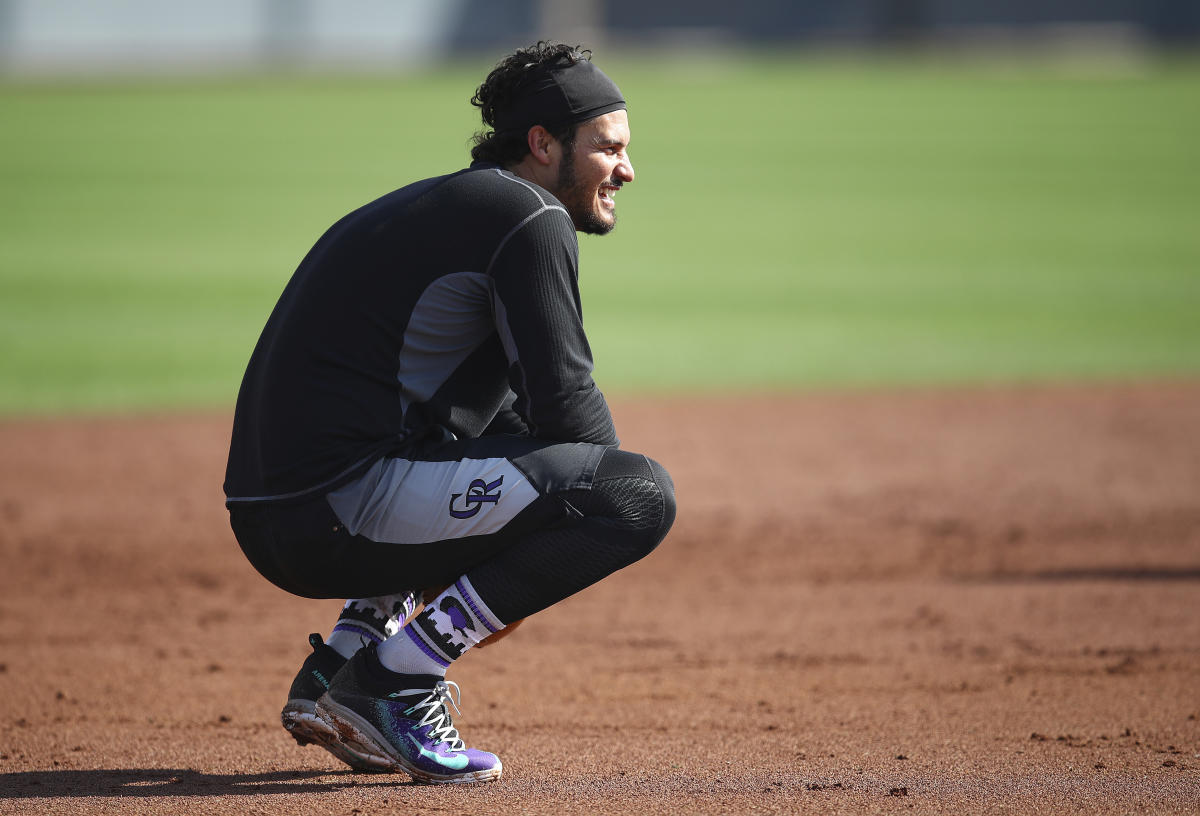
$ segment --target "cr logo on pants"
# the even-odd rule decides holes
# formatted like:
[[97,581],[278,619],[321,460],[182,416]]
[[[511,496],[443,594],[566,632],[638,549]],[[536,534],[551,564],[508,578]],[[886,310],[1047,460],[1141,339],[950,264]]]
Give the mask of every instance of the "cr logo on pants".
[[[482,479],[476,479],[471,482],[465,494],[459,493],[452,494],[449,505],[449,515],[457,519],[468,519],[474,517],[480,510],[485,502],[495,504],[501,496],[500,487],[504,479],[502,475],[493,482],[486,482]],[[462,509],[456,508],[456,501],[463,496]]]

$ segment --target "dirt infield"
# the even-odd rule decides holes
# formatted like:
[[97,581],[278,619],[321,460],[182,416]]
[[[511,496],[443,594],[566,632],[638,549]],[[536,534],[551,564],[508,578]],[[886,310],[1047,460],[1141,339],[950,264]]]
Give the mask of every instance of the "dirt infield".
[[404,777],[352,773],[319,749],[296,747],[278,724],[278,710],[312,631],[328,632],[340,604],[291,598],[252,573],[229,533],[220,490],[229,429],[227,416],[0,423],[0,813],[514,814],[519,813],[1200,813],[1200,383],[1169,384],[821,394],[756,399],[620,401],[613,408],[625,446],[660,458],[676,478],[680,511],[673,533],[651,557],[534,618],[503,644],[467,655],[450,674],[464,688],[460,727],[469,742],[502,755],[506,776],[496,784],[458,789],[415,787]]

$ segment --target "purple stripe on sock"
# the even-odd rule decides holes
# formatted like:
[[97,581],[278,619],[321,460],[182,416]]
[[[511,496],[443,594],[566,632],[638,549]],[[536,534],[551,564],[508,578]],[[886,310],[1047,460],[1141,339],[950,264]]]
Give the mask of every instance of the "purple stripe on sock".
[[475,599],[464,589],[461,580],[456,581],[455,586],[466,601],[473,614],[482,622],[489,632],[494,633],[499,630],[493,627],[485,615],[483,615],[476,604]]
[[339,622],[333,628],[334,632],[343,631],[361,635],[378,644],[382,642],[383,638],[373,630],[356,625]]
[[446,669],[451,663],[433,651],[431,647],[427,644],[413,631],[411,627],[405,627],[404,631],[406,632],[411,641],[415,643],[423,652],[427,656]]

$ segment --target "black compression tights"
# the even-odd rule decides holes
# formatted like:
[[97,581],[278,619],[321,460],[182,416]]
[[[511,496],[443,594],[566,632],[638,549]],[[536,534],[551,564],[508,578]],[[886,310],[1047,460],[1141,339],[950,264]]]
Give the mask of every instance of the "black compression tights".
[[568,490],[554,496],[572,509],[572,520],[528,535],[519,542],[468,572],[468,578],[488,607],[506,624],[531,615],[577,592],[649,554],[666,535],[675,518],[676,507],[673,484],[664,467],[642,455],[609,448],[601,458],[591,490]]

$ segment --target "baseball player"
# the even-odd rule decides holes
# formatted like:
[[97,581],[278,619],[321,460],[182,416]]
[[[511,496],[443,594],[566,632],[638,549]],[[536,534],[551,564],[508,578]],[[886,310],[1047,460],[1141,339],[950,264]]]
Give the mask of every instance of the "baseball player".
[[476,136],[468,169],[404,186],[348,214],[329,229],[303,259],[268,320],[245,373],[236,407],[225,487],[232,528],[251,565],[277,586],[302,597],[348,599],[327,642],[312,634],[312,651],[295,680],[281,718],[298,742],[319,744],[355,769],[405,772],[418,782],[479,782],[500,778],[503,764],[493,753],[466,747],[450,719],[460,693],[445,671],[473,646],[645,556],[663,539],[675,519],[674,488],[664,468],[642,454],[621,450],[607,403],[592,378],[593,361],[581,318],[577,232],[606,235],[616,223],[615,195],[634,178],[626,102],[616,85],[579,48],[542,42],[500,61],[472,98],[486,128]]

